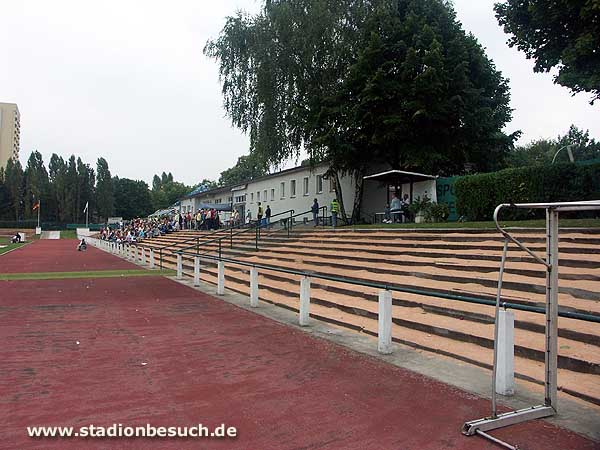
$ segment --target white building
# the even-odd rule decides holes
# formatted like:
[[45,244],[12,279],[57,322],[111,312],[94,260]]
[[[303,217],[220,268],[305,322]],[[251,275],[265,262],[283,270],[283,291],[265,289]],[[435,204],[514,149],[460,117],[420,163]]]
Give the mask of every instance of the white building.
[[[239,185],[222,187],[188,195],[181,200],[181,212],[194,212],[202,208],[219,205],[218,209],[228,209],[232,206],[239,211],[241,217],[246,219],[247,211],[251,212],[252,219],[256,219],[259,201],[264,209],[269,205],[273,215],[293,209],[295,214],[306,213],[296,218],[295,221],[312,220],[310,210],[315,197],[320,206],[328,206],[327,216],[330,215],[329,207],[336,194],[334,181],[324,177],[328,168],[327,164],[321,164],[314,167],[301,166],[264,176]],[[388,187],[387,180],[383,182],[365,178],[363,193],[362,216],[366,221],[372,221],[373,214],[383,211],[395,187]],[[340,181],[346,213],[350,216],[354,205],[355,187],[351,176],[343,176]],[[429,179],[413,183],[412,195],[416,198],[425,194],[434,201],[436,200],[435,177],[424,175]],[[399,186],[402,193],[410,193],[410,183]],[[384,172],[384,177],[389,177],[391,172]],[[222,219],[228,220],[228,212]],[[382,171],[373,171],[369,174],[378,173]]]

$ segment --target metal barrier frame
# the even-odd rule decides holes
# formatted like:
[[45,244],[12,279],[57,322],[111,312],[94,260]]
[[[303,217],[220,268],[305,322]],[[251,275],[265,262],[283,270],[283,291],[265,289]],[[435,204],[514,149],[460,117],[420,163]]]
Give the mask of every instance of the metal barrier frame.
[[[507,448],[514,449],[517,448],[486,433],[488,431],[534,419],[552,416],[557,413],[558,317],[563,315],[558,312],[558,277],[559,261],[558,254],[559,232],[558,224],[560,212],[573,211],[600,210],[600,200],[589,201],[546,203],[501,204],[494,210],[494,221],[498,230],[504,237],[504,243],[499,275],[495,311],[494,350],[492,381],[492,407],[491,416],[467,422],[463,426],[462,433],[466,435],[479,435]],[[535,261],[546,267],[546,303],[544,311],[546,317],[545,336],[545,399],[544,404],[509,412],[502,414],[497,414],[497,403],[496,384],[498,353],[498,322],[503,277],[509,242],[513,243],[533,257]],[[536,254],[513,236],[499,224],[499,212],[505,208],[534,209],[546,209],[546,254],[545,259]]]

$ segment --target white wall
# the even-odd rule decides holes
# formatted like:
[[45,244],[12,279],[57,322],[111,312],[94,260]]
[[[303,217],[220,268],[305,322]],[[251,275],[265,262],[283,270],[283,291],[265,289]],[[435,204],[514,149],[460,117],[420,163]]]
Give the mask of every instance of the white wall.
[[[317,193],[317,179],[325,173],[327,169],[325,166],[318,166],[312,171],[308,167],[279,174],[275,174],[269,177],[250,182],[245,190],[236,192],[236,195],[246,194],[246,201],[245,205],[246,211],[251,210],[253,219],[257,218],[258,201],[262,202],[263,210],[270,206],[273,215],[292,209],[296,214],[310,210],[315,197],[320,205],[329,207],[336,193],[330,187],[330,180],[322,178],[322,191]],[[301,221],[305,218],[312,221],[312,213],[297,217],[295,221]],[[296,184],[295,194],[292,193],[291,185],[294,179]],[[308,192],[305,194],[304,185],[306,177],[308,181]],[[265,200],[265,190],[267,196]],[[282,192],[282,183],[284,187]]]

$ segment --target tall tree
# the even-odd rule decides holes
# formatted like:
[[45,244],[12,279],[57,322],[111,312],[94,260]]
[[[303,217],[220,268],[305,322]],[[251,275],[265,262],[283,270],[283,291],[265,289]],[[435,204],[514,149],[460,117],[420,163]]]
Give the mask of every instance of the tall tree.
[[49,170],[50,190],[54,199],[54,203],[55,207],[54,212],[54,217],[61,222],[65,222],[70,213],[70,208],[68,202],[69,195],[67,192],[67,165],[63,158],[56,154],[52,154],[49,164]]
[[78,192],[76,213],[74,214],[74,218],[77,223],[83,223],[85,216],[84,210],[87,203],[89,209],[87,213],[91,213],[95,206],[93,201],[95,188],[95,173],[89,164],[83,163],[82,159],[77,157],[77,186]]
[[18,160],[9,159],[6,166],[5,175],[5,183],[10,197],[10,201],[13,211],[13,217],[18,221],[22,217],[24,196],[24,175],[21,164]]
[[[236,165],[222,172],[221,173],[218,184],[222,186],[237,184],[268,174],[268,166],[258,158],[256,154],[251,154],[249,155],[245,155],[238,158]],[[205,179],[203,185],[207,180]]]
[[24,173],[25,183],[24,208],[25,218],[33,218],[37,217],[37,213],[32,210],[34,204],[39,201],[41,202],[40,212],[44,218],[47,217],[48,207],[52,208],[53,206],[50,202],[51,197],[48,173],[44,165],[42,155],[37,151],[33,151],[30,156]]
[[12,206],[10,200],[10,195],[5,179],[5,171],[4,167],[0,167],[0,218],[12,216]]
[[173,181],[173,176],[171,173],[167,174],[163,172],[160,178],[156,174],[153,179],[153,188],[151,192],[152,203],[154,210],[164,209],[170,206],[183,196],[192,190],[190,187],[182,183]]
[[416,167],[451,173],[464,171],[467,167],[484,168],[500,163],[514,137],[502,134],[503,124],[510,119],[507,84],[472,36],[467,36],[461,28],[449,3],[442,0],[271,0],[265,2],[261,12],[252,17],[240,13],[228,19],[219,37],[207,43],[205,53],[219,62],[225,108],[234,125],[250,134],[251,152],[271,166],[298,155],[302,148],[308,152],[311,160],[327,161],[340,193],[339,173],[353,174],[356,188],[355,214],[359,214],[364,171],[367,164],[386,163],[395,168]]
[[506,33],[511,35],[508,44],[524,52],[527,57],[535,60],[534,72],[548,72],[553,68],[557,69],[557,74],[554,78],[554,82],[570,89],[573,93],[590,92],[593,96],[592,101],[600,99],[600,3],[596,0],[508,0],[495,5],[496,17]]
[[98,215],[101,221],[104,220],[113,215],[114,212],[115,202],[113,186],[113,182],[107,161],[102,157],[97,160],[96,204],[97,206]]
[[115,197],[115,215],[128,219],[143,217],[147,216],[153,212],[153,207],[149,189],[147,184],[143,181],[139,180],[133,180],[125,178],[114,177],[113,181]]
[[[568,131],[565,135],[560,135],[553,139],[542,139],[533,141],[527,144],[515,147],[510,153],[507,162],[507,167],[518,167],[541,164],[542,165],[551,164],[555,157],[557,162],[564,162],[569,161],[565,147],[572,145],[571,150],[576,162],[581,161],[600,159],[600,143],[589,137],[589,131],[585,131],[581,130],[572,124]],[[563,154],[557,154],[560,150]]]

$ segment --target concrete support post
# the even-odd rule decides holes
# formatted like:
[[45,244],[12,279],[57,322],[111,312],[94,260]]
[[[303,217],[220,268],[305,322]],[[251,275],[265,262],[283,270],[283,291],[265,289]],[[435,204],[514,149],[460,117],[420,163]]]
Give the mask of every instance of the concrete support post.
[[379,290],[379,297],[378,322],[378,349],[379,353],[386,354],[392,353],[392,293],[388,290]]
[[256,267],[251,267],[250,272],[250,307],[258,307],[259,295],[258,296],[259,291],[258,280],[258,271]]
[[177,254],[177,273],[176,277],[177,279],[181,279],[183,278],[182,261],[182,256],[181,254]]
[[308,326],[310,319],[310,278],[307,276],[303,276],[300,281],[300,293],[299,316],[299,322],[300,326]]
[[194,286],[199,286],[200,284],[200,257],[195,255],[194,260]]
[[146,265],[146,250],[143,246],[141,249],[141,263],[144,265]]
[[502,309],[499,311],[498,336],[498,357],[497,364],[496,393],[503,395],[512,395],[514,392],[514,312]]
[[150,249],[149,250],[149,267],[150,269],[154,269],[155,267],[155,263],[154,252],[152,248]]
[[219,261],[218,264],[218,279],[217,294],[220,295],[224,295],[224,284],[225,278],[224,269],[224,265],[223,261]]

